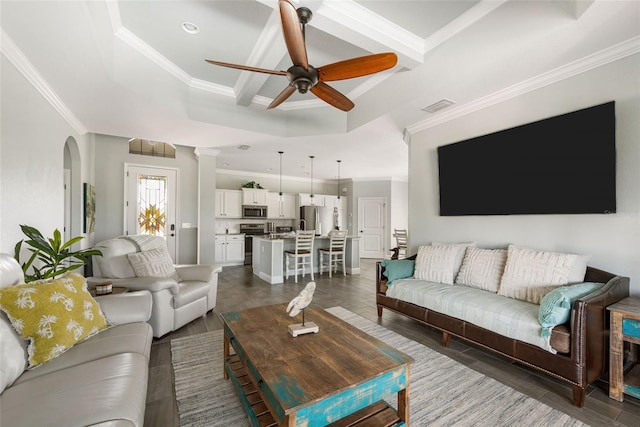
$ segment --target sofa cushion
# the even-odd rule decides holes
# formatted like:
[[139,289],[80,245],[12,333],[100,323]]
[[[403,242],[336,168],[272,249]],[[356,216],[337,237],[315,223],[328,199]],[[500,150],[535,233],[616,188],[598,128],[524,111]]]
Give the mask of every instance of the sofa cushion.
[[0,312],[0,394],[7,387],[11,386],[14,381],[23,373],[26,367],[27,351],[26,352],[27,344],[18,333],[14,330],[9,321],[4,313]]
[[95,248],[102,252],[102,256],[93,257],[98,267],[101,277],[108,278],[126,278],[135,277],[135,273],[126,254],[135,253],[137,249],[136,245],[131,241],[127,239],[114,238],[98,243]]
[[148,323],[138,322],[115,326],[107,329],[74,346],[62,355],[35,369],[26,371],[21,377],[16,380],[15,385],[50,373],[122,353],[137,353],[149,358],[152,341],[152,330]]
[[454,271],[459,251],[458,245],[443,245],[441,246],[420,246],[416,258],[414,276],[417,279],[448,284],[453,284],[454,276]]
[[575,254],[540,251],[509,245],[508,250],[508,255],[498,294],[533,303],[538,305],[544,295],[556,288],[567,284],[570,272],[577,258]]
[[482,249],[474,247],[467,247],[463,262],[457,275],[455,283],[468,286],[475,287],[493,292],[497,292],[499,288],[500,282],[504,269],[507,257],[507,250],[501,249]]
[[398,279],[387,291],[387,296],[411,303],[416,305],[472,324],[491,331],[508,338],[514,339],[534,345],[552,353],[556,352],[551,346],[548,338],[541,337],[540,333],[541,327],[538,321],[539,306],[531,303],[501,296],[492,292],[465,286],[450,286],[445,284],[413,279]]
[[569,320],[574,301],[602,287],[603,283],[584,282],[586,283],[577,284],[556,288],[544,296],[540,304],[538,319],[542,327],[541,336],[547,338],[551,336],[551,332],[554,327],[565,323]]
[[390,260],[386,259],[381,262],[381,264],[385,269],[383,273],[386,278],[387,276],[387,285],[392,285],[394,280],[399,279],[413,277],[414,273],[415,265],[415,261],[406,259],[396,260]]
[[17,384],[5,390],[0,397],[0,405],[2,409],[2,426],[86,426],[112,422],[107,425],[143,426],[144,418],[148,373],[148,361],[145,356],[135,353],[122,353],[57,371]]
[[165,248],[161,248],[147,251],[128,254],[127,256],[135,273],[136,277],[167,277],[179,281],[179,277],[176,271],[167,249]]
[[174,295],[173,304],[174,308],[179,308],[200,299],[207,297],[209,290],[209,286],[207,282],[193,281],[183,281],[178,284],[179,289],[178,293]]
[[28,367],[32,368],[53,359],[79,342],[107,327],[107,322],[98,304],[89,293],[84,277],[76,273],[69,273],[58,279],[38,281],[9,287],[0,290],[0,307],[7,315],[13,326],[25,339],[29,340],[28,353]]

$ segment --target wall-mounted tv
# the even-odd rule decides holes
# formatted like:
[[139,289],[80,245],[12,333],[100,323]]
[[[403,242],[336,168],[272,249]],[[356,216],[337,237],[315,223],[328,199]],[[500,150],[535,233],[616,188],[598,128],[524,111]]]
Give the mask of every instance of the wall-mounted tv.
[[479,215],[538,214],[592,214],[615,213],[616,206],[615,101],[444,146],[438,147],[440,202],[440,216]]

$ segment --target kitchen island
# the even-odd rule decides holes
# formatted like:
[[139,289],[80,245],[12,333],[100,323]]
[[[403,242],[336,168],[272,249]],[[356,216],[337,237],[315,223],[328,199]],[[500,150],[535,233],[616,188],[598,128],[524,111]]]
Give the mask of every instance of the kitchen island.
[[[252,265],[253,273],[263,280],[271,284],[278,284],[283,283],[286,275],[284,269],[284,251],[295,249],[295,237],[275,238],[260,236],[253,236],[253,256]],[[360,274],[359,251],[359,237],[347,237],[344,259],[345,268],[347,274]],[[314,240],[313,251],[314,274],[318,274],[319,270],[319,259],[318,250],[328,248],[330,240],[328,236],[316,236]],[[308,271],[303,281],[311,281]],[[294,276],[294,270],[291,268],[289,276]],[[324,272],[329,273],[325,268]]]

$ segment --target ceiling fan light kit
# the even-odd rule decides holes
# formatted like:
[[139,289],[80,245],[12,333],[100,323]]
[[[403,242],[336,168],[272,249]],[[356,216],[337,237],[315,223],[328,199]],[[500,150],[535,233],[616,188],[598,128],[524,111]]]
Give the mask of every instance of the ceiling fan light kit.
[[372,74],[389,69],[395,66],[397,62],[397,54],[391,53],[373,54],[341,61],[318,68],[311,66],[308,62],[305,40],[305,26],[312,19],[312,11],[305,7],[296,8],[289,0],[279,0],[279,5],[283,34],[288,52],[293,64],[286,72],[259,68],[210,60],[205,61],[211,64],[248,71],[277,75],[286,75],[289,81],[289,85],[273,99],[267,109],[275,108],[291,96],[295,91],[304,94],[310,91],[316,96],[331,105],[343,111],[349,111],[355,106],[353,102],[340,92],[325,83],[329,81],[343,80]]

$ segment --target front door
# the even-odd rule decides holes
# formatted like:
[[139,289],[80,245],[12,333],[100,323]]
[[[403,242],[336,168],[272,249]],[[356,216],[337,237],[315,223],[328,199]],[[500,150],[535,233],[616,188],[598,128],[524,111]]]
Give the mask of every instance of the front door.
[[127,185],[125,195],[126,216],[125,223],[125,235],[146,234],[161,236],[165,238],[172,261],[176,262],[176,209],[177,169],[172,169],[141,166],[125,165],[125,172]]
[[358,200],[358,226],[360,241],[360,257],[365,258],[383,258],[385,254],[384,240],[385,232],[385,201],[383,197],[360,197]]

